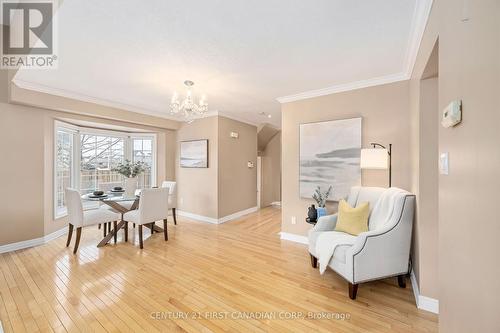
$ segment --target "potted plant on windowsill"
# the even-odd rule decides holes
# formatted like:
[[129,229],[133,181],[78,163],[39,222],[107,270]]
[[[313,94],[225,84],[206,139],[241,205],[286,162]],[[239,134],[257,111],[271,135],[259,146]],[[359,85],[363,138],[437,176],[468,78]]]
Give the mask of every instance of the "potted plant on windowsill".
[[332,191],[332,186],[329,186],[328,190],[326,191],[322,191],[320,186],[317,186],[315,192],[312,197],[316,202],[318,206],[317,211],[317,216],[318,220],[321,216],[323,216],[327,215],[326,208],[325,209],[326,202]]
[[125,160],[124,163],[119,163],[116,167],[111,170],[116,172],[125,177],[124,185],[125,189],[125,195],[128,197],[135,195],[135,192],[138,187],[138,179],[137,177],[141,174],[146,171],[147,165],[143,162],[138,161],[136,162],[132,162],[128,160]]

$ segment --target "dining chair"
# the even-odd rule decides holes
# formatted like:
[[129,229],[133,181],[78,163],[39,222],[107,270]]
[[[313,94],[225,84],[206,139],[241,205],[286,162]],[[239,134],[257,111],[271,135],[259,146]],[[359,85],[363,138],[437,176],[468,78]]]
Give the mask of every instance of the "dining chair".
[[123,221],[134,223],[138,226],[140,249],[143,249],[143,225],[150,225],[152,235],[154,232],[155,221],[163,220],[164,228],[164,237],[166,242],[168,239],[167,227],[168,205],[169,188],[152,188],[150,189],[145,189],[141,190],[139,204],[139,208],[128,212],[123,215]]
[[76,227],[76,239],[73,253],[76,254],[80,240],[82,227],[113,222],[115,230],[114,241],[116,244],[117,238],[116,230],[117,226],[117,221],[121,220],[120,214],[111,211],[103,207],[96,209],[84,211],[80,194],[76,189],[66,188],[65,192],[65,196],[68,214],[69,222],[68,238],[67,239],[66,247],[68,247],[71,240],[74,227]]
[[175,181],[163,181],[162,184],[162,188],[169,188],[168,206],[172,213],[174,224],[175,225],[177,224],[176,217],[177,200],[176,183]]

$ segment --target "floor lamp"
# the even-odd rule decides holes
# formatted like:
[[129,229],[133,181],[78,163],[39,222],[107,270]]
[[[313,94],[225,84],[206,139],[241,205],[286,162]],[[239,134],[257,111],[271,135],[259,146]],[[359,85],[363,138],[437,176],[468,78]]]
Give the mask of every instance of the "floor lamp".
[[372,146],[372,148],[365,149],[361,149],[361,154],[360,165],[361,169],[389,169],[389,187],[393,186],[392,185],[392,144],[389,144],[388,148],[378,143],[370,143]]

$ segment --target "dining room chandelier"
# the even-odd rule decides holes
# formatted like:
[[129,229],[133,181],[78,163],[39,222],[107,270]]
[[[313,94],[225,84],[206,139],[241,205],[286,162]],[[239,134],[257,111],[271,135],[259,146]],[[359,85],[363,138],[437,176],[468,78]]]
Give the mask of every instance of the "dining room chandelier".
[[198,103],[195,103],[192,94],[192,87],[194,86],[194,82],[189,80],[185,80],[184,84],[187,88],[186,97],[181,101],[176,91],[172,97],[170,105],[170,113],[173,115],[183,115],[189,122],[197,118],[204,116],[208,110],[208,104],[205,95],[202,96]]

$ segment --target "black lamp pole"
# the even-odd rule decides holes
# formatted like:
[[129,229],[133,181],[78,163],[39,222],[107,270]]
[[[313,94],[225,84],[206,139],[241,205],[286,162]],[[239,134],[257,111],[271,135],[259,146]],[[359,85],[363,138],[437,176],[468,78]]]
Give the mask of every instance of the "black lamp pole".
[[388,149],[384,146],[382,144],[376,143],[369,143],[374,147],[372,148],[376,148],[378,146],[382,148],[387,150],[389,157],[389,187],[393,186],[392,185],[392,144],[389,144],[389,148]]

